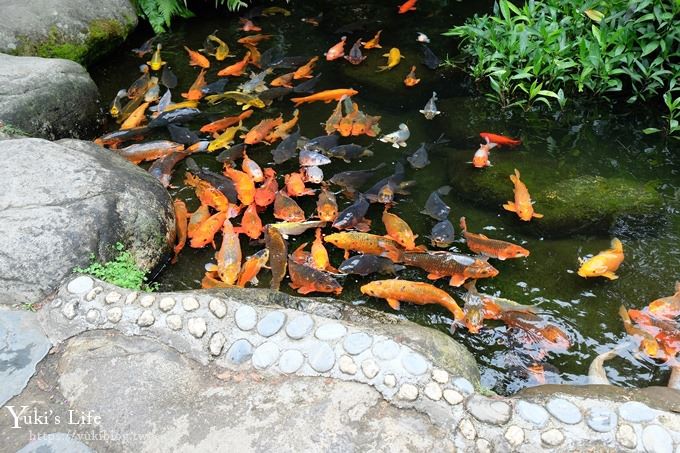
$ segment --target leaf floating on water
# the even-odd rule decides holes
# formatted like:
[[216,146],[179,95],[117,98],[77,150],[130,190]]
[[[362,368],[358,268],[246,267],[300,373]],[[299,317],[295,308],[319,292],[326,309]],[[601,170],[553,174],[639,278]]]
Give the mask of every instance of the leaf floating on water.
[[584,12],[590,19],[599,24],[604,17],[604,14],[596,10],[592,9],[586,9]]

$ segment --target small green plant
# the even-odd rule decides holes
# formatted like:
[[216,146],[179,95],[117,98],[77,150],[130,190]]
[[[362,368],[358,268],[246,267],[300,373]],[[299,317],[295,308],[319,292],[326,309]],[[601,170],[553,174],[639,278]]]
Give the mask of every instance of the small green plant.
[[480,84],[487,97],[504,107],[521,107],[527,111],[539,103],[551,107],[555,100],[562,109],[569,97],[590,96],[609,98],[625,96],[629,103],[663,99],[671,110],[668,130],[672,130],[671,121],[678,118],[677,105],[664,94],[672,90],[670,84],[680,76],[680,3],[676,0],[529,0],[520,7],[507,0],[497,0],[492,15],[476,16],[443,34],[461,38],[460,46],[467,70]]
[[125,288],[136,290],[152,291],[157,289],[157,284],[152,283],[150,284],[146,283],[145,272],[138,268],[130,252],[125,250],[125,246],[121,243],[116,243],[114,247],[118,254],[113,260],[103,263],[97,262],[94,254],[91,255],[91,264],[85,268],[75,267],[73,272],[89,274],[109,283]]
[[668,110],[668,114],[661,117],[666,121],[664,130],[652,127],[642,130],[646,134],[652,134],[664,131],[666,135],[671,136],[676,139],[680,139],[680,87],[676,87],[676,80],[672,80],[670,85],[670,89],[663,96],[664,104]]
[[37,308],[35,304],[36,303],[29,302],[21,304],[21,308],[27,311],[29,311],[33,312],[37,311]]

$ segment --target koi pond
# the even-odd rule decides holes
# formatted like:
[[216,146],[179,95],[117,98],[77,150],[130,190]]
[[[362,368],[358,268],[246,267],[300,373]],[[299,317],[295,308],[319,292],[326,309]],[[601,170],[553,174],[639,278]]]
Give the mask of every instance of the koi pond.
[[[521,245],[530,251],[530,257],[489,262],[500,271],[496,277],[476,281],[478,291],[537,307],[539,314],[565,331],[571,344],[567,351],[541,351],[523,331],[489,319],[476,335],[461,325],[451,335],[475,354],[482,372],[482,385],[504,395],[542,381],[534,368],[543,366],[545,383],[588,383],[588,367],[595,356],[620,345],[619,356],[604,363],[610,381],[621,386],[666,385],[670,368],[641,355],[625,331],[618,308],[642,308],[657,298],[673,295],[680,268],[680,153],[678,141],[642,134],[643,129],[654,125],[661,111],[650,107],[630,107],[623,100],[612,105],[591,101],[552,112],[504,111],[483,97],[463,71],[445,68],[430,70],[424,65],[417,31],[429,36],[429,47],[439,58],[457,58],[457,40],[440,34],[474,14],[491,12],[493,2],[429,2],[411,14],[397,15],[394,2],[357,3],[294,2],[291,14],[252,18],[272,39],[258,43],[261,52],[278,45],[289,56],[320,57],[312,74],[322,74],[315,91],[351,87],[359,93],[351,98],[365,114],[380,116],[378,136],[340,137],[340,144],[356,143],[370,148],[374,155],[347,162],[337,159],[322,167],[325,181],[340,171],[370,169],[386,163],[362,189],[393,173],[397,161],[405,164],[409,195],[397,194],[390,211],[405,220],[419,237],[415,241],[432,249],[428,236],[436,221],[422,212],[430,193],[445,185],[451,188],[441,199],[451,208],[448,218],[456,228],[452,251],[470,255],[458,224],[463,215],[470,231]],[[172,32],[158,36],[154,42],[162,44],[162,57],[179,79],[171,100],[180,102],[200,71],[190,65],[184,46],[200,50],[207,35],[215,32],[236,56],[217,63],[213,57],[205,79],[210,83],[217,80],[216,72],[242,58],[246,50],[235,41],[248,33],[239,30],[238,15],[223,11],[175,23]],[[151,53],[140,59],[130,51],[153,36],[150,30],[137,30],[119,51],[90,70],[106,103],[140,76],[138,66],[150,59]],[[199,250],[186,245],[176,264],[167,264],[154,279],[162,291],[200,288],[206,264],[215,262],[215,250],[209,245]],[[578,277],[579,258],[606,250],[614,236],[622,241],[625,257],[615,279]],[[508,177],[518,168],[535,202],[534,209],[546,217],[525,222],[501,206],[513,197],[513,185]],[[441,306],[401,303],[400,315],[410,320],[449,333],[453,316]],[[309,138],[325,135],[324,125],[337,104],[316,102],[299,106],[300,134]],[[326,61],[322,55],[346,35],[345,55],[359,38],[370,39],[380,29],[382,49],[362,50],[367,59],[357,66],[343,59]],[[369,298],[358,291],[361,285],[391,276],[375,274],[364,277],[349,275],[339,279],[344,291],[336,297],[379,310],[392,311],[384,299]],[[477,170],[469,163],[482,142],[479,133],[485,131],[522,139],[521,146],[497,148],[490,153],[491,166]],[[297,157],[275,166],[269,145],[261,143],[247,147],[247,155],[262,167],[274,167],[283,188],[283,175],[300,170]],[[214,120],[242,112],[231,100],[213,106],[200,102],[201,115],[184,124],[194,131]],[[193,188],[185,185],[186,160],[176,164],[170,194],[185,201],[190,213],[200,206]],[[294,108],[288,96],[256,111],[244,124],[248,129],[264,118],[291,118]],[[376,139],[398,129],[400,122],[407,125],[411,134],[406,147],[398,149]],[[405,159],[424,143],[433,144],[442,135],[447,142],[428,147],[429,165],[415,170]],[[385,206],[374,202],[368,210],[372,234],[386,234],[381,218]],[[191,155],[198,165],[220,173],[223,165],[215,159],[218,152]],[[390,71],[376,72],[391,47],[399,48],[404,58]],[[462,305],[467,289],[450,287],[446,278],[432,282]],[[420,112],[435,91],[440,115],[429,121]],[[265,244],[240,235],[244,258],[262,249]],[[288,239],[289,252],[314,239],[314,229]],[[397,275],[406,280],[427,281],[426,272],[408,266]],[[317,195],[295,198],[310,219],[315,212]],[[230,77],[225,90],[233,90],[260,69],[251,66],[243,77]],[[326,243],[334,267],[343,261],[343,251]],[[419,84],[407,88],[402,81],[414,65]],[[144,139],[171,139],[165,128],[158,128]],[[334,186],[340,211],[353,203]],[[269,287],[270,272],[265,269],[258,275],[260,287]],[[107,115],[102,133],[115,130],[120,126]],[[264,224],[276,222],[269,208],[260,215]],[[295,69],[275,69],[265,82]],[[295,295],[285,278],[280,289]],[[316,26],[303,18],[318,18]],[[322,233],[338,232],[327,226]]]

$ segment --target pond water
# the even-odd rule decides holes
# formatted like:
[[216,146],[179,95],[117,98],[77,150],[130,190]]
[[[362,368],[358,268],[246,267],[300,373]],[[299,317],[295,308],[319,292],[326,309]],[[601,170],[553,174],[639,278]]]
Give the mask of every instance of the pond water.
[[[592,102],[557,113],[527,113],[501,110],[474,91],[474,84],[459,70],[428,70],[422,63],[415,32],[425,32],[431,40],[430,48],[439,56],[457,57],[456,42],[439,34],[473,14],[491,12],[492,2],[421,2],[415,12],[397,16],[394,2],[330,3],[319,7],[307,2],[295,2],[292,16],[255,17],[255,22],[275,38],[260,45],[261,52],[274,44],[285,47],[287,55],[320,56],[340,39],[338,28],[357,21],[365,28],[348,34],[346,52],[357,37],[370,38],[381,28],[383,49],[365,51],[369,58],[356,68],[343,60],[319,61],[314,74],[324,73],[317,89],[354,88],[360,92],[354,99],[366,114],[383,116],[380,125],[383,133],[393,132],[402,121],[410,127],[408,147],[400,150],[366,136],[341,139],[341,143],[369,144],[375,155],[350,164],[335,160],[323,169],[327,178],[339,171],[371,168],[384,161],[387,165],[375,178],[390,175],[397,160],[402,160],[422,142],[433,142],[443,133],[450,143],[430,150],[430,165],[418,171],[407,166],[407,178],[417,181],[410,196],[400,197],[392,211],[407,221],[423,243],[435,221],[420,213],[430,192],[449,183],[455,188],[442,199],[451,207],[450,219],[456,226],[455,252],[469,253],[459,235],[458,218],[465,215],[471,231],[522,244],[532,252],[527,259],[492,262],[501,272],[496,278],[478,281],[478,290],[527,304],[538,304],[543,315],[567,331],[573,346],[565,353],[550,353],[545,361],[548,382],[586,383],[588,367],[594,356],[627,339],[617,310],[622,303],[629,308],[641,308],[656,298],[673,294],[674,282],[680,278],[680,155],[677,143],[659,136],[645,136],[640,130],[656,125],[661,112],[650,107],[609,106]],[[620,219],[608,228],[579,228],[578,234],[556,231],[544,235],[498,205],[485,202],[485,194],[459,191],[493,168],[518,168],[533,195],[568,177],[590,176],[615,177],[652,186],[661,194],[662,203],[647,220]],[[521,370],[530,362],[520,336],[499,322],[488,322],[477,336],[462,328],[451,335],[472,350],[481,368],[483,385],[505,395],[536,383]],[[157,38],[163,45],[163,55],[180,80],[173,101],[192,84],[199,70],[188,66],[184,45],[199,50],[206,36],[215,30],[239,57],[245,52],[235,40],[245,33],[237,31],[236,15],[215,12],[174,24],[172,31]],[[90,70],[106,103],[138,77],[137,66],[143,62],[129,51],[151,37],[151,31],[141,29],[117,52]],[[605,365],[611,381],[622,386],[666,385],[669,370],[627,350]],[[156,278],[161,290],[199,289],[205,263],[213,262],[213,248],[193,249],[186,247],[176,265],[167,265]],[[604,250],[615,235],[623,241],[626,258],[618,272],[619,280],[584,279],[576,275],[578,257]],[[522,138],[523,144],[517,148],[494,150],[491,155],[492,168],[474,171],[468,163],[479,145],[481,130]],[[417,306],[403,302],[400,316],[449,333],[450,313],[437,306]],[[324,134],[323,125],[336,104],[316,103],[300,106],[301,134],[312,137]],[[380,310],[392,311],[384,300],[368,298],[359,292],[360,285],[379,277],[356,278],[347,276],[340,298]],[[236,114],[241,108],[227,102],[211,107],[201,103],[202,116],[190,126],[197,130],[201,125],[225,115]],[[182,162],[176,167],[171,195],[186,200],[190,211],[199,206],[192,189],[182,185],[186,167]],[[247,126],[282,112],[287,120],[294,109],[286,98],[252,115]],[[392,71],[375,73],[389,47],[400,48],[406,58]],[[438,92],[440,116],[430,122],[419,113],[433,92]],[[264,168],[272,161],[269,145],[250,146],[247,154]],[[385,234],[381,221],[382,205],[373,205],[369,211],[374,233]],[[413,64],[423,82],[412,88],[405,88],[402,81]],[[198,154],[193,157],[202,166],[221,171],[214,154]],[[425,273],[411,267],[400,274],[405,279],[425,280]],[[279,175],[298,170],[296,159],[275,167]],[[314,212],[315,196],[298,199],[308,215]],[[233,61],[217,64],[212,60],[207,82],[215,81],[217,71]],[[324,17],[318,28],[300,20],[322,12]],[[312,232],[291,239],[289,249],[314,238]],[[443,279],[435,284],[459,298],[466,290],[450,288]],[[263,247],[242,240],[245,257]],[[332,263],[338,266],[343,254],[329,245]],[[261,273],[260,286],[268,287],[269,272]],[[506,175],[502,181],[511,197],[512,186]],[[106,131],[118,128],[113,120],[103,125]],[[351,202],[339,195],[340,210]],[[264,223],[273,221],[270,212],[262,216]],[[536,198],[535,210],[541,212],[541,198]],[[282,290],[293,294],[285,279]],[[233,88],[246,78],[228,83]],[[152,138],[170,138],[161,134]]]

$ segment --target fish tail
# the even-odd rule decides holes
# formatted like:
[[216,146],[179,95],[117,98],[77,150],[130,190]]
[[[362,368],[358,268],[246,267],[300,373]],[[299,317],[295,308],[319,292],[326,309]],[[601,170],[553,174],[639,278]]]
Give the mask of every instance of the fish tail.
[[618,238],[613,238],[611,242],[611,246],[612,250],[619,253],[623,253],[623,246],[621,242]]
[[389,66],[379,66],[377,71],[375,72],[381,72],[386,70],[389,69]]
[[627,310],[623,304],[622,304],[619,309],[619,314],[625,324],[629,325],[631,324],[631,320]]
[[511,175],[510,178],[513,183],[515,183],[520,180],[520,174],[519,170],[515,169],[514,170],[514,175]]
[[463,232],[467,232],[466,220],[465,217],[461,217],[460,220],[460,226],[463,231]]

